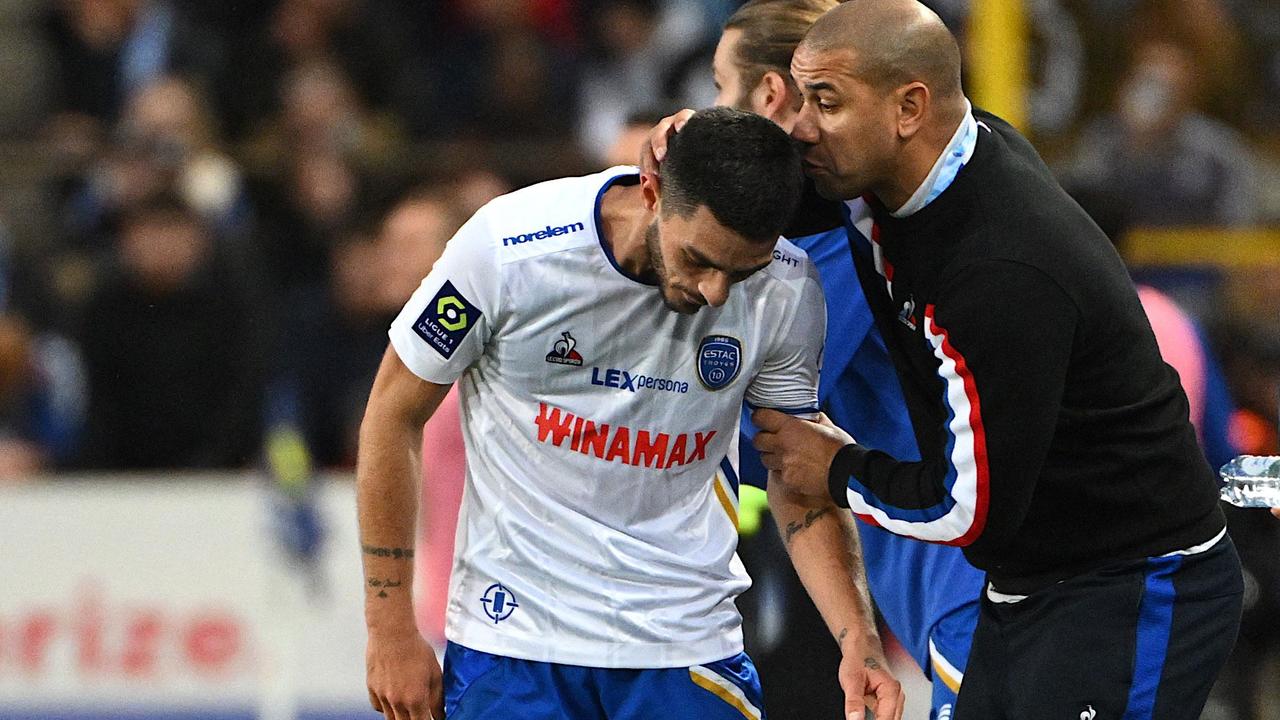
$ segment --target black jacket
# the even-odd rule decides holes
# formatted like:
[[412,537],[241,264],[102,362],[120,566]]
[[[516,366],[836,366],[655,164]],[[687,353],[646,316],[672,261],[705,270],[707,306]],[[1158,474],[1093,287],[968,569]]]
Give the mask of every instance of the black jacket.
[[874,244],[851,232],[859,278],[899,374],[923,460],[906,463],[856,443],[841,450],[832,466],[832,496],[867,520],[901,534],[964,547],[969,562],[986,571],[999,591],[1021,594],[1113,561],[1161,554],[1207,541],[1223,527],[1214,477],[1198,445],[1177,375],[1160,357],[1155,338],[1126,271],[1108,239],[1059,186],[1028,142],[996,117],[976,111],[980,123],[976,150],[949,188],[922,210],[898,220],[872,198]]

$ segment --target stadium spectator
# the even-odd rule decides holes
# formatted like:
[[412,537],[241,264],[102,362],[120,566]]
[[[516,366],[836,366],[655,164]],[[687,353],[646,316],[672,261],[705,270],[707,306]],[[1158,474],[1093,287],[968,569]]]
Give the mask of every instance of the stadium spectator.
[[225,105],[232,135],[238,138],[260,126],[281,104],[276,91],[291,71],[318,61],[330,62],[349,78],[361,104],[379,113],[393,113],[401,117],[418,115],[430,102],[431,83],[423,53],[413,47],[429,48],[439,39],[428,19],[416,27],[407,23],[403,6],[382,0],[279,0],[261,24],[245,30],[249,40],[236,45],[235,66],[243,68],[230,83]]
[[1215,352],[1197,322],[1178,306],[1173,299],[1151,286],[1139,284],[1136,291],[1151,324],[1162,358],[1177,371],[1181,385],[1188,398],[1190,420],[1195,428],[1202,448],[1212,468],[1219,468],[1238,453],[1231,437],[1231,421],[1235,411],[1230,391]]
[[512,190],[510,181],[494,170],[486,167],[472,167],[462,171],[445,185],[445,191],[458,214],[468,218],[489,201]]
[[[453,23],[431,57],[435,75],[441,79],[436,103],[430,115],[417,122],[448,136],[476,136],[501,139],[516,137],[554,137],[569,131],[577,110],[576,86],[579,74],[576,30],[566,29],[559,38],[547,24],[540,22],[538,7],[554,8],[555,3],[538,3],[526,1],[462,0],[453,4]],[[568,15],[564,15],[560,27],[568,27]]]
[[222,50],[212,36],[193,24],[179,9],[179,5],[163,0],[58,0],[46,20],[46,33],[55,55],[54,93],[57,110],[49,127],[55,147],[75,157],[85,157],[115,122],[131,96],[165,74],[181,74],[212,85],[222,70]]
[[217,121],[198,88],[186,79],[164,75],[138,90],[128,101],[119,122],[112,128],[112,142],[81,177],[69,181],[63,217],[72,236],[102,237],[109,233],[119,213],[146,197],[162,192],[176,192],[224,238],[241,237],[248,231],[250,211],[241,173],[235,162],[222,150],[216,127]]
[[404,140],[398,120],[392,115],[367,107],[342,67],[327,59],[312,59],[297,65],[284,75],[276,88],[281,104],[279,113],[263,120],[243,147],[243,156],[250,172],[257,176],[268,176],[297,156],[312,153],[337,153],[366,173],[385,170],[401,151]]
[[1134,50],[1134,60],[1120,88],[1114,113],[1098,118],[1083,131],[1073,157],[1065,163],[1060,173],[1063,185],[1111,237],[1116,238],[1132,226],[1249,225],[1257,216],[1256,168],[1246,145],[1236,132],[1220,122],[1195,111],[1193,104],[1195,78],[1191,55],[1174,43],[1160,40],[1147,42]]
[[258,179],[254,184],[254,205],[259,209],[256,242],[272,285],[284,294],[298,287],[316,287],[324,284],[328,275],[329,253],[343,234],[358,226],[362,218],[362,208],[368,200],[370,181],[340,154],[332,150],[320,149],[312,152],[282,155],[284,177]]
[[34,330],[22,317],[4,311],[0,316],[0,482],[27,479],[36,474],[64,467],[78,449],[85,414],[83,369],[77,348],[62,336]]
[[[1237,79],[1257,82],[1256,90],[1242,93],[1245,106],[1241,109],[1243,128],[1259,135],[1271,143],[1280,142],[1280,30],[1280,5],[1272,0],[1242,0],[1229,3],[1245,41],[1247,55],[1243,71]],[[1268,219],[1274,222],[1280,218],[1280,210],[1273,205],[1272,214]]]
[[594,52],[581,83],[582,111],[578,131],[580,143],[588,154],[597,157],[614,143],[632,114],[668,104],[703,106],[711,104],[711,98],[671,98],[666,91],[670,74],[689,53],[714,42],[714,28],[697,5],[656,0],[607,0],[598,7],[591,26]]
[[283,313],[269,392],[268,427],[288,426],[299,430],[316,468],[353,468],[360,414],[381,352],[385,344],[385,329],[394,310],[387,310],[380,301],[379,254],[372,236],[358,231],[340,235],[329,253],[328,283],[299,285],[283,295]]
[[252,328],[259,312],[245,307],[242,279],[228,275],[208,230],[197,214],[176,198],[164,196],[147,200],[126,213],[118,240],[119,271],[101,286],[90,301],[79,338],[87,366],[90,406],[81,464],[94,469],[240,468],[255,459],[259,438],[261,348],[256,346]]
[[1134,50],[1153,41],[1170,42],[1185,48],[1192,57],[1196,82],[1194,104],[1215,116],[1235,121],[1248,104],[1248,87],[1255,78],[1248,72],[1241,72],[1241,21],[1231,15],[1256,0],[1066,0],[1082,29],[1086,52],[1086,91],[1082,100],[1087,114],[1094,115],[1102,111],[1119,92],[1125,69],[1133,63]]
[[1277,420],[1280,416],[1280,340],[1264,328],[1237,322],[1226,325],[1220,333],[1220,346],[1223,350],[1224,368],[1239,408],[1232,420],[1232,440],[1245,454],[1266,455],[1280,453],[1280,434],[1277,430]]
[[223,150],[216,117],[199,88],[188,80],[166,75],[140,90],[129,102],[116,133],[120,142],[147,148],[155,161],[172,167],[173,189],[221,235],[243,233],[248,222],[248,209],[241,172],[236,164]]
[[356,231],[341,234],[329,254],[328,283],[299,285],[289,293],[276,354],[280,364],[272,372],[270,426],[283,422],[300,429],[317,467],[353,468],[359,423],[378,363],[386,346],[386,328],[421,281],[460,222],[452,206],[432,189],[411,192],[389,212],[377,234]]
[[465,217],[449,198],[432,188],[422,188],[409,193],[389,212],[382,226],[378,241],[379,264],[379,297],[384,308],[394,312],[404,305],[443,251],[446,242],[461,225]]
[[1244,47],[1241,29],[1232,13],[1241,4],[1240,0],[1139,0],[1133,10],[1122,37],[1128,49],[1142,51],[1149,45],[1167,43],[1182,49],[1186,54],[1192,80],[1189,90],[1190,104],[1216,117],[1239,121],[1248,104],[1240,98],[1242,88],[1255,91],[1254,78],[1246,78]]

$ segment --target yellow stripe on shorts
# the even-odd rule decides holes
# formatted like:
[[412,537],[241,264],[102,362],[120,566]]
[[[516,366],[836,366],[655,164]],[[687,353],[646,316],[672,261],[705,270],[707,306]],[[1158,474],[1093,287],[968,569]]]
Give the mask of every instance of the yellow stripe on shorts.
[[709,691],[737,710],[749,720],[760,720],[761,712],[745,695],[739,687],[709,668],[702,666],[694,666],[689,668],[691,680],[697,685]]
[[738,514],[733,502],[728,491],[724,487],[721,474],[718,470],[713,476],[712,481],[715,493],[719,501],[735,528],[737,528],[739,523]]
[[941,680],[952,692],[958,694],[964,675],[940,653],[931,638],[929,642],[929,649],[934,677]]

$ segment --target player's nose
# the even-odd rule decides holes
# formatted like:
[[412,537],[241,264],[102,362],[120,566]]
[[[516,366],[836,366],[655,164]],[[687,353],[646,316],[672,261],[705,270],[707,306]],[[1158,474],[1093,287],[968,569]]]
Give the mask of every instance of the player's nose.
[[720,272],[711,272],[699,284],[698,289],[707,304],[713,307],[721,307],[727,300],[731,284],[732,284],[727,274]]

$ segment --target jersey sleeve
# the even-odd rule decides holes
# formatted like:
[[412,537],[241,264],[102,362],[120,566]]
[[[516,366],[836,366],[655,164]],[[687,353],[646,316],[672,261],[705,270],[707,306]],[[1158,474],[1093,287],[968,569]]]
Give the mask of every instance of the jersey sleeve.
[[481,356],[493,331],[501,293],[501,274],[483,207],[447,243],[445,251],[393,322],[389,331],[390,342],[402,362],[416,375],[426,381],[441,384],[451,384]]
[[825,299],[816,271],[810,264],[808,275],[797,282],[798,291],[785,310],[788,314],[772,341],[771,350],[760,370],[747,387],[744,397],[748,407],[775,409],[789,414],[812,417],[818,413],[818,388],[822,353],[825,341],[826,323]]
[[921,462],[902,462],[885,453],[852,443],[838,453],[831,469],[833,498],[867,521],[895,533],[926,541],[964,546],[984,535],[996,542],[1007,539],[1022,523],[1055,433],[1079,314],[1075,304],[1051,278],[1035,268],[1007,261],[988,261],[966,268],[925,311],[925,336],[938,360],[939,416],[945,420],[929,447],[921,442]]

